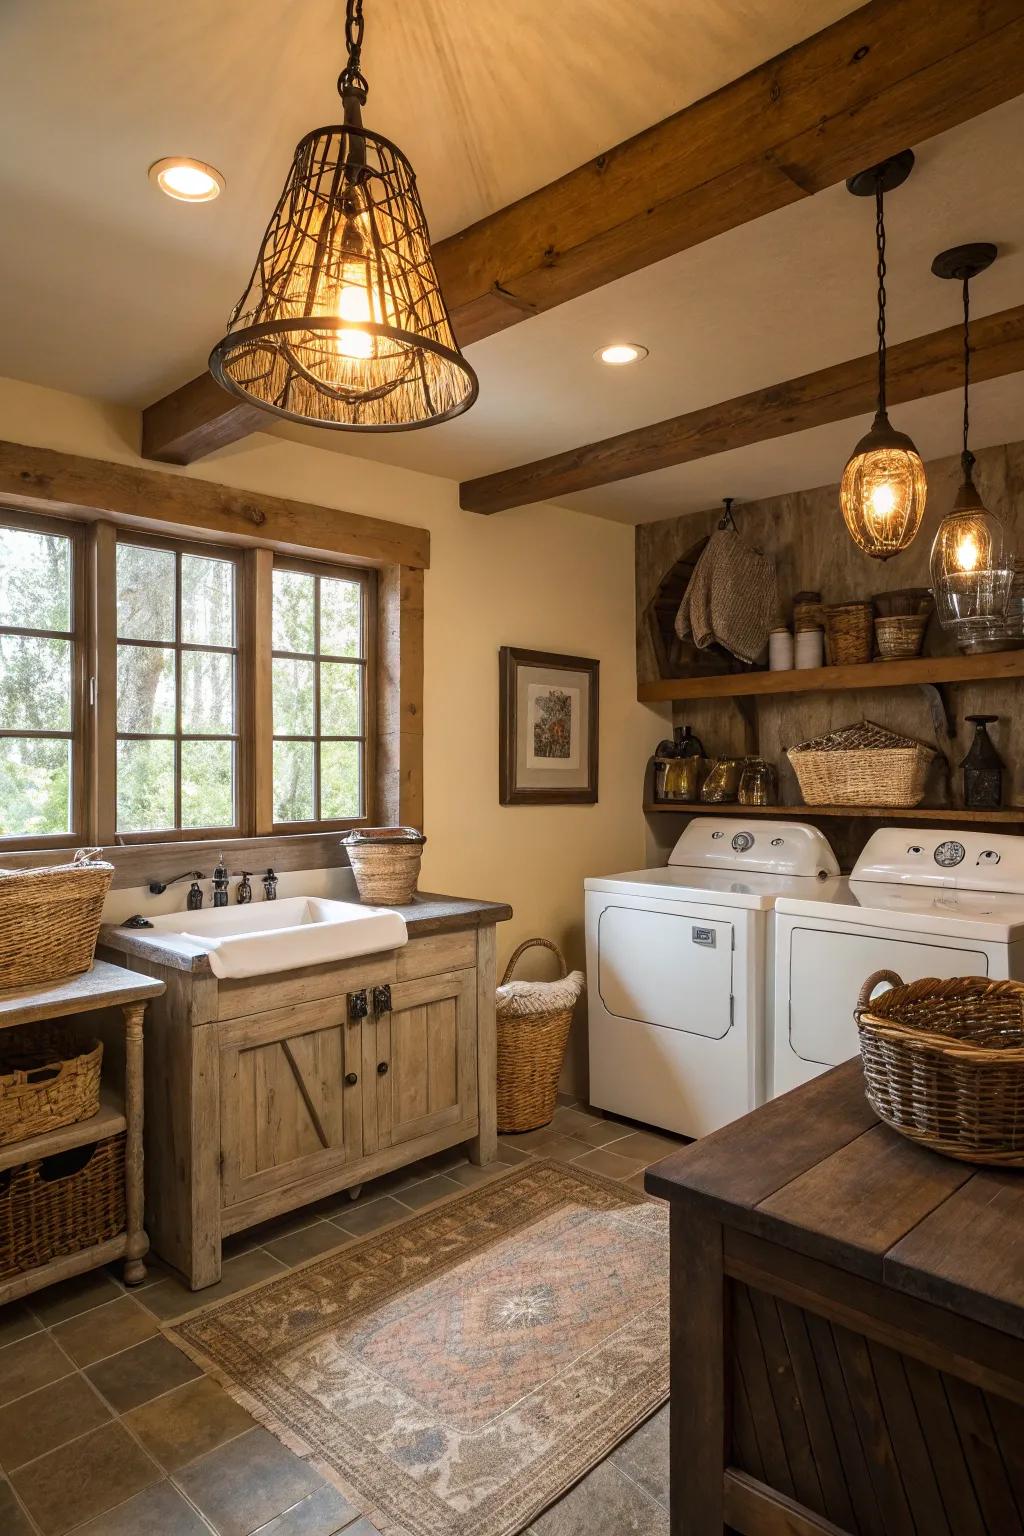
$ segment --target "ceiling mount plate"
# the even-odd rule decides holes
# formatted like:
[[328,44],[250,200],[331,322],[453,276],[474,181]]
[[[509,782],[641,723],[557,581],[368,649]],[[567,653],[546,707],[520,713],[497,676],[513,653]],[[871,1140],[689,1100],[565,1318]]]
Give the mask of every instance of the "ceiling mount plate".
[[909,176],[915,161],[914,151],[906,149],[848,178],[846,183],[848,191],[854,195],[864,197],[874,197],[880,184],[882,192],[888,193],[903,184]]
[[930,265],[932,273],[941,278],[962,281],[971,279],[992,265],[997,255],[997,245],[987,242],[975,242],[952,247],[938,254]]

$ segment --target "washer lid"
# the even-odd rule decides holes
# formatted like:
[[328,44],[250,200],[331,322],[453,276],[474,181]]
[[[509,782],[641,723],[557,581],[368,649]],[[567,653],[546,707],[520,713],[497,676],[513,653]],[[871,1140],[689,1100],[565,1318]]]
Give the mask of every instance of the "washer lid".
[[743,819],[741,811],[736,818],[714,816],[694,817],[685,827],[668,860],[670,866],[766,873],[781,876],[821,878],[839,875],[839,866],[828,842],[818,829],[798,822],[755,818]]
[[895,828],[878,829],[867,842],[852,872],[851,880],[1024,894],[1024,837],[983,831],[952,831],[939,828]]

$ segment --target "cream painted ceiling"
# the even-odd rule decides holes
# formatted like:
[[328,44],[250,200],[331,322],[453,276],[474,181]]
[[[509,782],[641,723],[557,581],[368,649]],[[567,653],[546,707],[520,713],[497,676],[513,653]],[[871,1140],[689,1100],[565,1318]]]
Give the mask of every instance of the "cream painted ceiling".
[[[334,82],[342,57],[340,0],[5,0],[0,6],[0,188],[6,233],[0,244],[0,374],[135,405],[145,404],[199,372],[245,279],[298,137],[338,113]],[[835,187],[478,343],[467,353],[481,377],[481,400],[466,417],[436,429],[382,439],[275,427],[317,445],[463,480],[759,387],[870,350],[874,320],[870,208]],[[845,0],[367,0],[368,123],[401,144],[416,167],[433,236],[442,238],[710,91],[856,7]],[[942,246],[968,239],[997,240],[1001,261],[975,285],[978,314],[1019,302],[1024,291],[1024,217],[1014,145],[1024,142],[1024,98],[923,145],[912,181],[890,199],[891,335],[898,340],[954,321],[956,289],[929,276],[930,258]],[[631,523],[706,505],[720,494],[763,495],[833,480],[853,439],[842,423],[568,498],[567,505]],[[163,198],[146,180],[150,162],[173,152],[212,161],[228,180],[218,202],[192,208]],[[978,444],[1024,435],[1019,378],[978,388]],[[895,412],[928,456],[955,448],[957,400],[947,396]],[[611,370],[592,361],[595,347],[623,337],[648,344],[652,355],[636,368]]]

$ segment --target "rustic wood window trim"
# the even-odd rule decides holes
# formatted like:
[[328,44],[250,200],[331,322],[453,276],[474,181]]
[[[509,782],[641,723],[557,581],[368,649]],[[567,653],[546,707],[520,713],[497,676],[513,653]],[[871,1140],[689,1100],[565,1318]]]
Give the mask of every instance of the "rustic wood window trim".
[[[0,840],[1,861],[10,868],[61,861],[67,848],[86,843],[98,845],[115,865],[114,886],[134,885],[206,864],[220,849],[240,867],[268,862],[281,872],[347,862],[336,832],[273,832],[271,731],[255,729],[251,782],[248,790],[250,823],[239,838],[123,844],[116,841],[112,799],[96,792],[114,780],[112,717],[116,707],[116,679],[108,676],[114,651],[114,609],[108,602],[95,612],[86,601],[89,590],[105,590],[112,582],[118,528],[159,532],[242,551],[243,571],[239,597],[252,624],[270,634],[271,571],[275,553],[372,571],[377,587],[375,728],[369,731],[374,751],[372,810],[375,820],[423,826],[423,573],[429,565],[429,534],[422,528],[227,487],[209,481],[0,441],[0,515],[41,527],[40,515],[63,532],[78,524],[84,550],[82,570],[85,636],[76,677],[81,693],[81,749],[85,762],[83,808],[75,837]],[[269,646],[239,676],[240,695],[257,720],[271,721]],[[95,699],[89,708],[89,678],[95,679]]]

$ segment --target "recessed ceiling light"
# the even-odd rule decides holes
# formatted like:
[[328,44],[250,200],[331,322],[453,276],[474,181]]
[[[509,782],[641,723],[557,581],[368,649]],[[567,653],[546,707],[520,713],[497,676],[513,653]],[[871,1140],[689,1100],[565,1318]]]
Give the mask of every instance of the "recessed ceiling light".
[[610,366],[621,366],[640,361],[648,355],[648,349],[640,344],[632,343],[615,343],[599,349],[595,354],[596,359]]
[[208,202],[214,200],[225,187],[225,178],[214,166],[191,158],[177,156],[160,159],[149,168],[149,177],[168,197],[187,202]]

